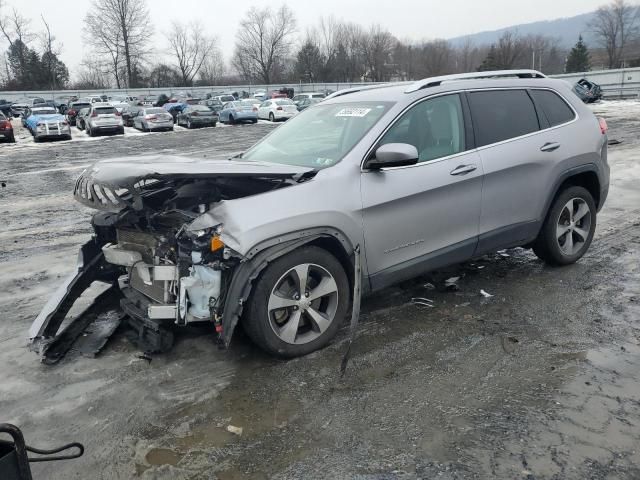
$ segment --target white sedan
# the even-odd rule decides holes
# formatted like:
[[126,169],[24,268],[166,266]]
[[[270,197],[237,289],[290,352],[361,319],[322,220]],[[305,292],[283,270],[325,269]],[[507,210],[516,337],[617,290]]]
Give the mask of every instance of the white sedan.
[[273,122],[280,120],[286,120],[293,117],[299,113],[296,106],[291,100],[283,98],[277,98],[264,101],[258,109],[258,119],[267,119]]

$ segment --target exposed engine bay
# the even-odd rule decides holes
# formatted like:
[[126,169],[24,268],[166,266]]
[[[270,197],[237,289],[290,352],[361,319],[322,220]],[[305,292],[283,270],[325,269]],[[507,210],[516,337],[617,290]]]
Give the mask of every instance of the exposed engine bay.
[[48,302],[32,326],[29,334],[32,347],[44,357],[63,333],[58,331],[73,302],[96,280],[109,283],[120,296],[120,306],[140,345],[147,351],[166,351],[174,341],[170,325],[184,326],[194,322],[212,322],[221,344],[228,344],[231,335],[224,336],[223,316],[227,302],[239,302],[234,298],[229,299],[229,288],[243,256],[224,244],[224,219],[206,228],[195,230],[190,228],[193,222],[219,203],[291,186],[313,177],[314,172],[300,167],[274,166],[245,162],[206,160],[195,162],[191,159],[162,157],[138,163],[112,161],[102,162],[84,172],[76,181],[74,197],[83,204],[99,210],[92,218],[94,236],[80,251],[78,269]]

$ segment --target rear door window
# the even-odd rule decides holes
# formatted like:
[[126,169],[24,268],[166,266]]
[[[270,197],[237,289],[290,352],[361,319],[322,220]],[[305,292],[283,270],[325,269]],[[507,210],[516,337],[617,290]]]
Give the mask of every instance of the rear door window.
[[551,127],[567,123],[575,118],[575,114],[572,108],[557,94],[549,90],[531,90],[530,92],[536,103],[542,110],[548,121]]
[[540,126],[533,102],[525,90],[493,90],[489,91],[478,91],[469,93],[469,101],[472,115],[477,146],[480,147],[528,134],[539,130]]
[[111,114],[115,114],[116,112],[115,108],[111,107],[97,107],[96,109],[95,107],[95,112],[99,115]]

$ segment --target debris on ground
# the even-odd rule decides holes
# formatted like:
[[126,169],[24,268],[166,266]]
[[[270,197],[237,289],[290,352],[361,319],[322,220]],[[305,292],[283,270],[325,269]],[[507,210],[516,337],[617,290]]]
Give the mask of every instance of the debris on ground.
[[435,289],[435,285],[431,283],[426,283],[422,286],[426,289],[429,290],[433,290]]
[[445,286],[446,290],[451,291],[455,291],[459,290],[459,285],[458,287],[457,283],[460,278],[461,277],[452,277],[445,280]]
[[432,308],[434,307],[433,302],[433,300],[425,298],[419,297],[415,297],[411,299],[411,302],[416,305],[420,305]]
[[622,143],[622,141],[617,139],[611,139],[609,140],[608,141],[608,145],[618,145]]
[[486,298],[490,298],[495,296],[487,292],[483,289],[481,289],[480,292],[481,295]]
[[227,431],[236,435],[241,436],[243,432],[243,428],[241,427],[237,427],[232,425],[228,425],[226,428]]

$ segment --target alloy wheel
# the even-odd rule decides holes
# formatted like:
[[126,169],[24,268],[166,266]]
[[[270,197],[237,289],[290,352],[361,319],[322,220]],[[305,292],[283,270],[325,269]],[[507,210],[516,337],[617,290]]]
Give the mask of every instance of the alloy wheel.
[[334,278],[328,270],[316,264],[304,263],[290,269],[281,276],[273,288],[268,300],[268,316],[271,327],[276,335],[284,342],[290,344],[305,344],[311,342],[321,336],[335,319],[338,303],[338,287]]
[[590,208],[584,199],[580,198],[571,198],[565,205],[561,211],[557,222],[556,233],[556,238],[559,246],[562,253],[568,256],[574,255],[582,249],[589,236],[592,221]]

